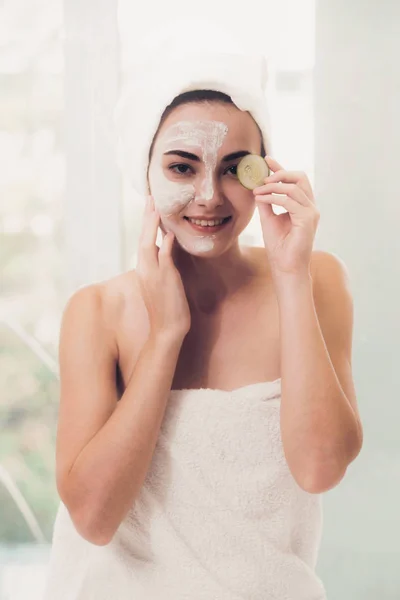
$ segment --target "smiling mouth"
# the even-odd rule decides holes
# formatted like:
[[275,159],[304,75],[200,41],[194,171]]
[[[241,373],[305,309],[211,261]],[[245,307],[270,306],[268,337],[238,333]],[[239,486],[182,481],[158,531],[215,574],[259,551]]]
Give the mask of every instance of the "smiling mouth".
[[202,226],[203,225],[198,225],[190,221],[188,217],[183,217],[188,223],[191,227],[197,230],[202,231],[207,231],[211,233],[211,232],[218,231],[225,227],[232,219],[231,215],[228,217],[224,218],[222,223],[218,225],[214,225],[212,226],[208,225]]

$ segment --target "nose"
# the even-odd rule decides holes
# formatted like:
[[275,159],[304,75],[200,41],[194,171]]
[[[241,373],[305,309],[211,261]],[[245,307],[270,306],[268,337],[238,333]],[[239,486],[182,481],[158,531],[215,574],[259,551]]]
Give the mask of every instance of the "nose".
[[218,181],[214,178],[212,173],[206,173],[204,177],[199,181],[199,185],[196,191],[196,195],[194,201],[197,205],[202,206],[207,206],[208,208],[212,208],[223,204],[223,199],[219,188]]

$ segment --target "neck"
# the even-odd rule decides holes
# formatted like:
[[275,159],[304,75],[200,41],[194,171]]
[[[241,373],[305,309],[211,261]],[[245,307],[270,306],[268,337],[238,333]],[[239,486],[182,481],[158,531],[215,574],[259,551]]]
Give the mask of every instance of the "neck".
[[173,256],[176,267],[180,273],[191,309],[204,313],[215,312],[222,303],[250,281],[256,273],[255,265],[250,260],[248,247],[240,248],[238,241],[222,254],[214,257],[201,257],[192,255],[183,250],[178,243],[174,242]]

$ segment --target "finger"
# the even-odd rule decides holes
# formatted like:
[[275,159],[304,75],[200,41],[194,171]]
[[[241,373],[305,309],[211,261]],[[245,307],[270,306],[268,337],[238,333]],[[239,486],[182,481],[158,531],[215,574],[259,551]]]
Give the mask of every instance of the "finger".
[[273,204],[284,207],[288,212],[293,214],[298,213],[302,210],[300,204],[294,200],[286,196],[278,196],[270,194],[268,195],[256,196],[256,202],[261,204],[265,203],[266,204]]
[[301,188],[299,188],[297,184],[289,183],[269,183],[254,189],[253,192],[256,197],[265,194],[284,194],[300,203],[305,206],[309,206],[310,202],[309,199]]
[[284,167],[279,164],[276,160],[271,157],[272,156],[267,155],[266,157],[265,155],[265,160],[273,172],[275,172],[279,170],[284,170]]
[[155,209],[154,204],[152,197],[150,196],[146,206],[140,239],[141,245],[148,246],[155,245],[160,218],[159,212]]
[[156,245],[157,234],[160,221],[160,214],[155,210],[153,202],[151,198],[147,203],[142,226],[142,229],[139,241],[138,256],[139,260],[148,260],[152,262],[154,267],[157,262],[158,249]]
[[305,176],[304,172],[298,171],[289,171],[281,169],[268,176],[264,181],[271,182],[279,182],[296,183],[301,180]]
[[160,246],[157,245],[157,248],[160,249],[161,249],[165,238],[168,233],[167,231],[166,233],[160,225],[160,229],[162,238]]
[[310,181],[305,173],[301,171],[296,171],[278,170],[264,180],[265,183],[279,182],[290,183],[295,183],[305,192],[307,196],[311,199],[313,198],[313,193]]
[[259,211],[259,213],[260,219],[262,224],[265,224],[276,217],[271,204],[264,203],[260,202],[257,202],[257,207]]
[[158,254],[158,258],[160,266],[165,265],[170,265],[172,261],[172,250],[174,242],[175,237],[172,232],[168,232],[165,235]]

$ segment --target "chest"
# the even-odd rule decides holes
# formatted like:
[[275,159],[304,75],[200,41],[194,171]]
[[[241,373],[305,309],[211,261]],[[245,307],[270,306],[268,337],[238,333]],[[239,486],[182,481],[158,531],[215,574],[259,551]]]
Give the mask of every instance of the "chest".
[[280,350],[279,337],[278,307],[273,295],[268,291],[252,288],[239,300],[224,307],[220,314],[210,317],[196,316],[192,329],[184,341],[177,365],[173,382],[173,389],[209,387],[220,389],[234,389],[251,383],[276,379],[280,376],[279,359]]
[[[272,289],[262,285],[252,285],[236,298],[227,302],[214,313],[205,314],[197,313],[192,315],[192,327],[183,342],[178,359],[171,389],[195,389],[199,388],[234,389],[253,383],[274,380],[280,377],[279,311],[275,294]],[[122,393],[149,334],[146,309],[138,297],[134,320],[126,314],[118,335],[120,383]]]

